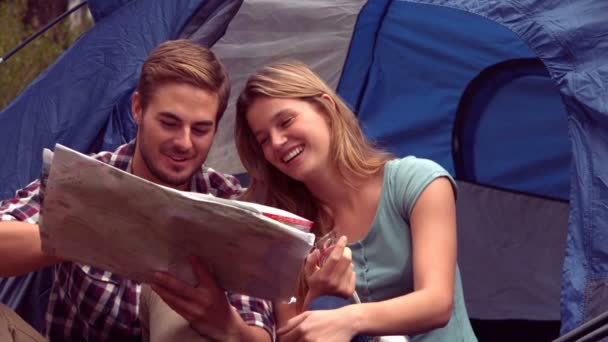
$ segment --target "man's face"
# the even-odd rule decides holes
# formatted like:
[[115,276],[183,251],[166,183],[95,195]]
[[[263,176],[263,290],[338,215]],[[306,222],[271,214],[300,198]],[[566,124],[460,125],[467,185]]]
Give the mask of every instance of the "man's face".
[[133,162],[133,174],[159,184],[187,191],[192,174],[196,173],[205,161],[213,141],[217,123],[216,118],[218,106],[218,99],[216,94],[188,84],[168,83],[158,87],[150,99],[145,109],[141,107],[141,100],[138,93],[134,94],[132,100],[132,109],[135,120],[138,126],[136,149]]

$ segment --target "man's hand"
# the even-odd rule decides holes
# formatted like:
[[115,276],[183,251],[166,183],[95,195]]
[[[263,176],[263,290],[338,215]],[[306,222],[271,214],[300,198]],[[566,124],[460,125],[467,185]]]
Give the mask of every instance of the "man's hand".
[[234,307],[229,304],[224,290],[220,288],[205,266],[195,257],[191,257],[190,260],[195,274],[198,279],[198,285],[193,287],[166,273],[157,272],[151,287],[169,306],[188,321],[193,329],[203,336],[222,341],[241,341],[241,333],[247,326]]

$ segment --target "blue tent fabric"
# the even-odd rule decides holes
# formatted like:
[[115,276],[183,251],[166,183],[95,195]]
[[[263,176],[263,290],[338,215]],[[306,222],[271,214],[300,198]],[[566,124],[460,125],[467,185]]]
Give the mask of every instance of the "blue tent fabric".
[[[505,56],[523,61],[536,55],[512,31],[482,17],[450,8],[399,2],[390,5],[387,11],[371,10],[382,5],[369,2],[358,20],[363,27],[355,33],[353,49],[363,53],[354,53],[347,61],[339,91],[355,108],[369,135],[399,155],[410,153],[436,160],[449,170],[454,170],[452,159],[452,132],[459,101],[466,87],[481,74],[505,62]],[[481,177],[475,181],[520,191],[527,191],[564,200],[568,199],[570,150],[568,146],[565,108],[544,66],[539,62],[541,71],[524,67],[529,83],[533,73],[540,74],[529,92],[519,88],[517,72],[513,70],[514,63],[509,63],[509,73],[493,73],[489,79],[512,85],[484,84],[485,88],[503,87],[502,96],[490,101],[493,95],[489,90],[477,93],[486,103],[477,100],[471,110],[479,114],[488,106],[495,114],[483,118],[484,129],[474,131],[468,127],[478,126],[479,119],[466,126],[468,130],[465,135],[477,134],[482,141],[485,134],[494,144],[474,143],[477,158],[484,166],[474,171]],[[554,153],[541,162],[557,163],[557,167],[547,170],[540,180],[521,177],[530,161],[538,161],[539,149]],[[373,43],[363,38],[371,30],[361,22],[372,22],[367,16],[383,16]],[[511,136],[504,139],[511,145],[518,143],[522,146],[516,149],[508,145],[503,153],[494,153],[501,139],[491,138],[498,133]],[[553,133],[542,135],[537,134],[539,127],[553,127]],[[365,64],[369,65],[367,74],[358,71]],[[357,81],[365,86],[358,89],[351,85]],[[537,108],[522,109],[529,102]],[[375,54],[365,54],[371,45]],[[519,158],[509,158],[511,152],[516,152]],[[533,149],[525,145],[543,145]],[[473,35],[484,31],[485,35]],[[493,129],[485,129],[488,124]]]
[[[562,186],[549,196],[570,200],[569,228],[564,266],[561,305],[562,332],[568,331],[608,308],[608,295],[604,289],[608,283],[608,231],[602,229],[608,221],[608,95],[608,41],[605,37],[608,25],[604,18],[608,10],[608,3],[600,0],[568,2],[556,0],[469,1],[464,0],[368,2],[360,16],[370,15],[374,18],[360,18],[349,55],[339,89],[340,93],[358,112],[367,134],[400,155],[408,153],[433,158],[453,173],[449,136],[451,120],[444,119],[453,113],[456,93],[448,90],[465,87],[461,83],[480,71],[478,66],[488,66],[501,61],[490,57],[495,53],[513,58],[541,58],[563,102],[563,108],[555,102],[549,104],[556,114],[566,113],[572,165],[569,169],[570,188]],[[460,44],[444,27],[456,21],[469,28],[466,44]],[[503,27],[503,31],[479,20],[462,21],[463,17],[473,14]],[[432,99],[435,107],[426,109],[424,101],[407,94],[422,94]],[[547,140],[544,149],[566,147],[563,140]],[[433,68],[445,69],[445,78],[424,74]],[[568,159],[562,156],[557,159],[562,168]],[[563,130],[563,123],[556,122],[557,130]],[[508,102],[506,98],[497,103],[502,107]],[[468,51],[454,51],[472,46],[476,47]],[[425,29],[412,32],[414,26]],[[361,86],[352,86],[353,81],[360,82]],[[461,69],[449,68],[456,63]],[[356,74],[362,68],[368,72]],[[409,40],[399,42],[406,35]],[[441,11],[441,17],[432,14]],[[373,53],[366,51],[372,45]]]
[[107,16],[122,6],[126,3],[133,0],[88,0],[87,3],[90,12],[95,22],[99,22],[102,18]]
[[493,185],[513,191],[523,192],[567,202],[569,197],[571,152],[567,124],[567,113],[554,84],[541,61],[537,59],[518,59],[508,61],[489,67],[470,83],[461,99],[454,129],[461,136],[458,142],[459,152],[455,151],[454,159],[461,158],[461,165],[456,165],[456,178],[480,184]]
[[367,84],[368,72],[360,72],[369,70],[374,58],[374,52],[377,41],[377,35],[382,23],[382,21],[387,12],[391,0],[378,0],[376,1],[368,1],[363,7],[359,15],[353,35],[350,48],[337,89],[341,97],[357,112],[360,106],[360,100]]
[[[561,332],[566,332],[608,309],[608,293],[594,290],[596,283],[608,283],[607,241],[608,231],[602,229],[608,221],[608,165],[605,161],[608,156],[608,94],[605,90],[608,86],[608,41],[602,38],[608,30],[608,24],[604,19],[608,9],[608,2],[591,0],[571,2],[554,1],[527,1],[476,3],[476,7],[462,3],[455,6],[487,17],[508,27],[519,35],[544,62],[557,85],[569,113],[569,130],[573,153],[573,164],[571,177],[570,220],[564,265],[561,318],[562,322]],[[591,300],[596,303],[595,312],[589,312],[587,303]]]
[[83,152],[91,152],[94,142],[100,131],[105,130],[103,143],[97,146],[102,149],[110,150],[133,137],[134,125],[129,113],[130,95],[135,88],[139,68],[150,51],[161,42],[179,37],[180,32],[190,17],[206,1],[202,0],[156,1],[132,0],[113,10],[112,15],[103,17],[22,93],[0,113],[0,146],[6,146],[3,152],[3,162],[0,166],[0,198],[10,198],[16,189],[20,188],[39,176],[43,148],[53,147],[57,142]]

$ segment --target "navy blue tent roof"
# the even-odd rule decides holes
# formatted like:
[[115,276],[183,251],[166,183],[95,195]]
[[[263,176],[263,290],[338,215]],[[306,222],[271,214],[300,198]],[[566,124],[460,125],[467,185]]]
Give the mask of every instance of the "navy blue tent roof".
[[[456,9],[405,2],[393,2],[383,13],[382,23],[372,41],[355,38],[339,91],[346,99],[355,106],[369,136],[399,155],[412,154],[433,159],[455,174],[453,159],[453,138],[456,115],[465,116],[461,144],[468,143],[458,147],[466,151],[468,173],[477,175],[470,181],[567,200],[569,196],[569,180],[570,148],[567,136],[567,115],[554,83],[540,61],[535,65],[538,70],[530,70],[526,59],[536,58],[535,53],[512,31],[480,16]],[[381,12],[370,7],[383,7],[382,1],[368,3],[362,15]],[[475,87],[467,97],[467,108],[458,108],[467,87]],[[531,163],[552,164],[541,173],[528,172],[539,168]],[[369,73],[360,72],[359,66],[366,57]],[[366,56],[359,50],[368,50],[373,43],[373,55]],[[458,114],[459,110],[472,111]]]

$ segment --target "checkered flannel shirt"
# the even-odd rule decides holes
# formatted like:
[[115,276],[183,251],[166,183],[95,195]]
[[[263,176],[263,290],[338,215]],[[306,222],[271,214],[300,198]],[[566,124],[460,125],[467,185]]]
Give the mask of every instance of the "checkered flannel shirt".
[[[53,341],[140,341],[142,337],[141,325],[138,317],[139,305],[140,284],[107,271],[74,262],[65,262],[55,266],[54,279],[46,316],[46,335]],[[40,218],[40,208],[48,175],[43,172],[41,180],[37,180],[17,192],[14,198],[0,202],[0,220],[15,220],[37,224]],[[267,301],[239,294],[227,293],[228,300],[237,310],[247,324],[263,328],[273,337],[275,327],[271,304]],[[192,178],[191,191],[202,193],[209,193],[222,198],[232,198],[243,191],[236,178],[203,166]],[[119,147],[115,152],[102,152],[94,156],[98,160],[129,172],[131,171],[131,163],[135,148],[135,141]]]

